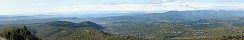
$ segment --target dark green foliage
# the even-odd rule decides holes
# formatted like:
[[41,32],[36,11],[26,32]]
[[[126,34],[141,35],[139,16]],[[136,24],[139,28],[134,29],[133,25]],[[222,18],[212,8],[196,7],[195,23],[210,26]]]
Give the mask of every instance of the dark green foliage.
[[[39,40],[36,38],[38,37],[38,38],[45,40],[144,40],[141,38],[129,36],[116,36],[108,33],[102,32],[104,31],[99,30],[91,25],[92,24],[96,24],[94,23],[84,22],[78,23],[76,24],[80,24],[80,27],[71,27],[69,26],[73,26],[75,25],[65,26],[69,24],[61,25],[56,25],[57,24],[61,24],[56,21],[56,23],[52,23],[50,24],[54,24],[57,26],[53,27],[52,26],[54,25],[45,25],[39,24],[41,25],[35,24],[31,24],[29,28],[35,28],[30,30],[37,30],[33,33],[33,32],[31,33],[27,28],[27,27],[23,26],[25,27],[16,28],[12,28],[4,32],[2,32],[1,36],[6,39],[13,40]],[[36,37],[33,35],[31,34],[35,34],[36,36],[38,36]],[[61,22],[64,23],[68,23],[66,22]],[[16,24],[15,26],[17,26]]]
[[223,36],[222,40],[244,40],[244,35],[238,35],[236,36]]
[[136,38],[138,37],[126,36],[108,36],[110,37],[106,37],[105,40],[144,40],[146,39]]
[[45,23],[48,25],[53,26],[65,26],[72,27],[76,24],[75,23],[66,21],[54,21],[52,22]]
[[104,27],[93,22],[89,21],[86,21],[78,23],[77,22],[76,26],[84,26],[93,27],[97,29],[106,29]]
[[26,26],[19,28],[13,28],[9,30],[2,33],[1,34],[2,37],[9,40],[39,40],[36,36],[32,35],[30,31],[28,30]]
[[[32,27],[30,27],[37,31],[35,31],[35,35],[36,35],[40,38],[46,40],[144,40],[140,38],[155,40],[206,40],[235,40],[237,39],[242,40],[244,36],[232,36],[234,35],[243,34],[244,32],[244,20],[243,12],[220,11],[219,11],[204,10],[200,10],[196,11],[171,11],[163,13],[155,13],[139,15],[120,16],[108,17],[98,18],[92,19],[94,18],[84,19],[69,19],[72,21],[79,21],[80,23],[74,23],[66,21],[56,21],[52,22],[44,23],[44,25],[35,25]],[[83,20],[90,20],[95,22],[97,22],[95,23],[89,21],[81,22],[80,21]],[[103,26],[96,24],[96,23],[100,22]],[[44,18],[41,22],[43,22]],[[32,25],[34,24],[29,24]],[[107,33],[104,32],[109,32]],[[135,36],[133,37],[130,36]]]
[[[78,23],[74,23],[74,24],[71,22],[64,22],[54,21],[56,22],[51,22],[39,25],[37,27],[33,27],[35,28],[32,30],[37,30],[35,34],[38,35],[36,36],[44,40],[104,40],[108,39],[112,40],[113,39],[128,40],[137,40],[135,39],[139,40],[141,38],[126,36],[115,36],[111,34],[103,32],[103,31],[100,30],[104,28],[103,27],[95,23],[88,21]],[[54,25],[46,25],[49,24],[59,24],[54,27],[52,26]],[[61,23],[66,23],[64,24]],[[68,26],[65,25],[70,25]],[[35,26],[37,25],[33,25]],[[70,23],[72,24],[69,24]]]
[[50,22],[43,24],[45,25],[52,26],[61,27],[59,26],[72,27],[93,27],[97,29],[106,29],[102,26],[97,24],[90,21],[86,21],[78,23],[75,23],[67,21],[52,21],[54,22]]

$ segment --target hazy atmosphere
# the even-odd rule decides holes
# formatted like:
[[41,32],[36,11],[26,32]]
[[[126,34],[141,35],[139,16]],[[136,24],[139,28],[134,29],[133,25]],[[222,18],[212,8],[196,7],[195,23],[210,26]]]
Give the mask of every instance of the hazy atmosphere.
[[107,11],[112,12],[110,11],[123,12],[130,12],[137,11],[144,12],[162,12],[176,10],[182,11],[191,10],[243,10],[244,5],[241,4],[244,4],[244,0],[203,0],[205,1],[201,0],[0,0],[0,15],[8,15],[25,14],[51,14],[67,12],[102,12]]
[[244,0],[0,0],[0,40],[244,40]]

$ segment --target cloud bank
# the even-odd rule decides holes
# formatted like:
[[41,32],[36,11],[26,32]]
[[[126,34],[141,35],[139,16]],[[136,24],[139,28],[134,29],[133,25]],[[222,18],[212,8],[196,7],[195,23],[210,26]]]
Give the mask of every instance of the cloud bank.
[[[244,9],[243,1],[237,0],[217,0],[213,1],[209,0],[204,1],[196,0],[154,0],[146,1],[143,3],[124,2],[122,4],[121,2],[117,3],[118,2],[112,3],[107,3],[83,4],[75,3],[71,2],[65,3],[67,2],[58,2],[50,1],[50,3],[44,3],[49,0],[43,1],[41,1],[38,3],[31,4],[32,2],[28,4],[29,3],[18,4],[18,2],[12,2],[16,0],[13,0],[9,2],[5,0],[0,0],[0,15],[8,15],[12,14],[27,13],[54,13],[71,12],[86,12],[103,11],[133,11],[150,12],[154,12],[167,11],[176,10],[180,11],[191,10],[240,10]],[[70,5],[65,5],[67,4],[72,4]],[[9,13],[10,14],[7,14],[5,13]],[[24,2],[26,2],[25,0]]]

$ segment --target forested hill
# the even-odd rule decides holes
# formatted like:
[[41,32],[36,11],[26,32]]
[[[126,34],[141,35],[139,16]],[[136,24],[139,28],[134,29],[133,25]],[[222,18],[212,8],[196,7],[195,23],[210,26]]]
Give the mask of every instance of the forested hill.
[[218,11],[210,10],[195,10],[191,11],[170,11],[163,13],[153,13],[149,14],[137,15],[121,16],[109,17],[99,18],[103,20],[118,21],[192,21],[206,19],[221,20],[237,20],[244,17],[244,11],[226,11],[222,10]]
[[[136,37],[128,36],[120,36],[107,33],[104,32],[99,29],[104,29],[103,27],[95,23],[88,21],[83,22],[79,23],[75,23],[66,21],[52,21],[54,22],[50,22],[41,24],[31,24],[27,25],[29,30],[28,32],[32,32],[30,33],[34,35],[37,37],[42,40],[144,40],[144,39]],[[12,29],[14,30],[10,32],[13,32],[14,33],[20,29]],[[10,35],[6,35],[4,36],[1,37],[10,36],[12,35]],[[16,39],[14,38],[6,38],[9,39]],[[22,34],[21,31],[20,33],[16,33],[18,34]],[[0,34],[2,34],[6,33],[4,32],[2,33]],[[21,38],[25,38],[27,37],[23,37]],[[17,24],[16,26],[18,26]],[[1,30],[3,30],[2,28]],[[30,40],[32,40],[31,38]]]
[[135,37],[129,36],[117,36],[112,34],[106,33],[100,30],[104,29],[105,29],[105,28],[93,22],[87,21],[82,22],[78,23],[76,23],[65,21],[52,21],[54,22],[50,22],[42,24],[41,24],[33,28],[35,29],[32,30],[36,30],[35,33],[36,36],[37,34],[37,38],[38,37],[45,40],[143,40],[143,39]]
[[50,22],[42,24],[42,25],[51,26],[56,26],[57,27],[61,26],[72,27],[93,27],[97,29],[106,29],[102,26],[97,24],[90,21],[86,21],[78,23],[76,23],[65,21],[52,21],[54,22]]
[[[77,40],[81,39],[88,40],[99,40],[97,39],[104,40],[142,40],[141,38],[145,39],[160,40],[164,40],[162,39],[168,40],[173,39],[171,40],[193,39],[197,40],[198,39],[213,39],[211,40],[219,39],[219,40],[224,38],[231,39],[236,39],[241,38],[243,37],[244,29],[244,18],[244,12],[242,11],[227,11],[219,10],[221,11],[205,10],[194,10],[192,11],[170,11],[163,13],[153,13],[147,14],[133,15],[115,16],[96,18],[83,19],[81,18],[68,18],[46,19],[38,20],[40,19],[32,20],[26,20],[18,22],[14,21],[10,21],[11,23],[17,23],[15,24],[0,24],[0,32],[2,32],[7,29],[3,28],[6,27],[17,27],[21,26],[26,25],[32,34],[39,38],[43,40]],[[27,24],[20,24],[23,23],[27,21]],[[64,20],[62,21],[57,21],[57,19],[60,20]],[[34,22],[32,23],[28,23],[29,22]]]
[[110,33],[121,35],[128,35],[137,36],[150,39],[155,39],[153,38],[160,39],[168,39],[172,38],[179,39],[189,39],[206,38],[221,37],[216,39],[218,39],[222,38],[224,36],[238,35],[243,33],[243,25],[241,24],[244,24],[244,14],[243,16],[244,11],[227,11],[219,10],[221,11],[205,10],[194,10],[192,11],[170,11],[163,13],[155,13],[139,15],[120,16],[110,17],[106,17],[98,19],[99,21],[101,20],[105,21],[107,20],[109,24],[107,25],[109,26],[105,26]]

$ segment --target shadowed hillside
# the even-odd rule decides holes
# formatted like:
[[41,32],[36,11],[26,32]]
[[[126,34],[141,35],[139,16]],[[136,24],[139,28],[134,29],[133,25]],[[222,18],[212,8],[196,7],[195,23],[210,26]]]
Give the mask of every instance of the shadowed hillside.
[[35,36],[28,30],[26,26],[23,27],[19,28],[13,28],[4,32],[2,32],[0,36],[5,39],[10,40],[40,40]]
[[116,40],[114,39],[119,40],[143,40],[143,39],[135,37],[129,36],[117,36],[112,34],[106,33],[100,30],[104,29],[105,29],[105,28],[95,23],[89,21],[79,22],[81,23],[76,23],[65,21],[52,21],[54,22],[50,22],[38,25],[31,25],[35,28],[32,30],[36,30],[35,33],[36,36],[44,40],[82,40],[80,39],[85,40]]
[[[90,18],[86,19],[74,17],[72,18],[63,18],[51,19],[53,18],[38,20],[40,19],[32,20],[33,21],[38,22],[36,23],[22,24],[18,24],[18,23],[29,22],[29,20],[22,21],[17,23],[15,24],[1,24],[0,27],[0,32],[6,30],[5,27],[16,27],[23,25],[27,25],[30,30],[31,33],[41,39],[46,40],[77,40],[81,39],[88,40],[141,40],[145,39],[156,40],[230,40],[243,39],[242,33],[243,35],[244,31],[244,15],[241,13],[244,13],[243,11],[227,11],[221,10],[217,11],[209,10],[194,10],[190,11],[170,11],[163,13],[155,13],[135,15],[115,16],[108,17],[94,18]],[[14,23],[16,21],[10,21]],[[59,20],[63,20],[64,21],[59,21]]]

